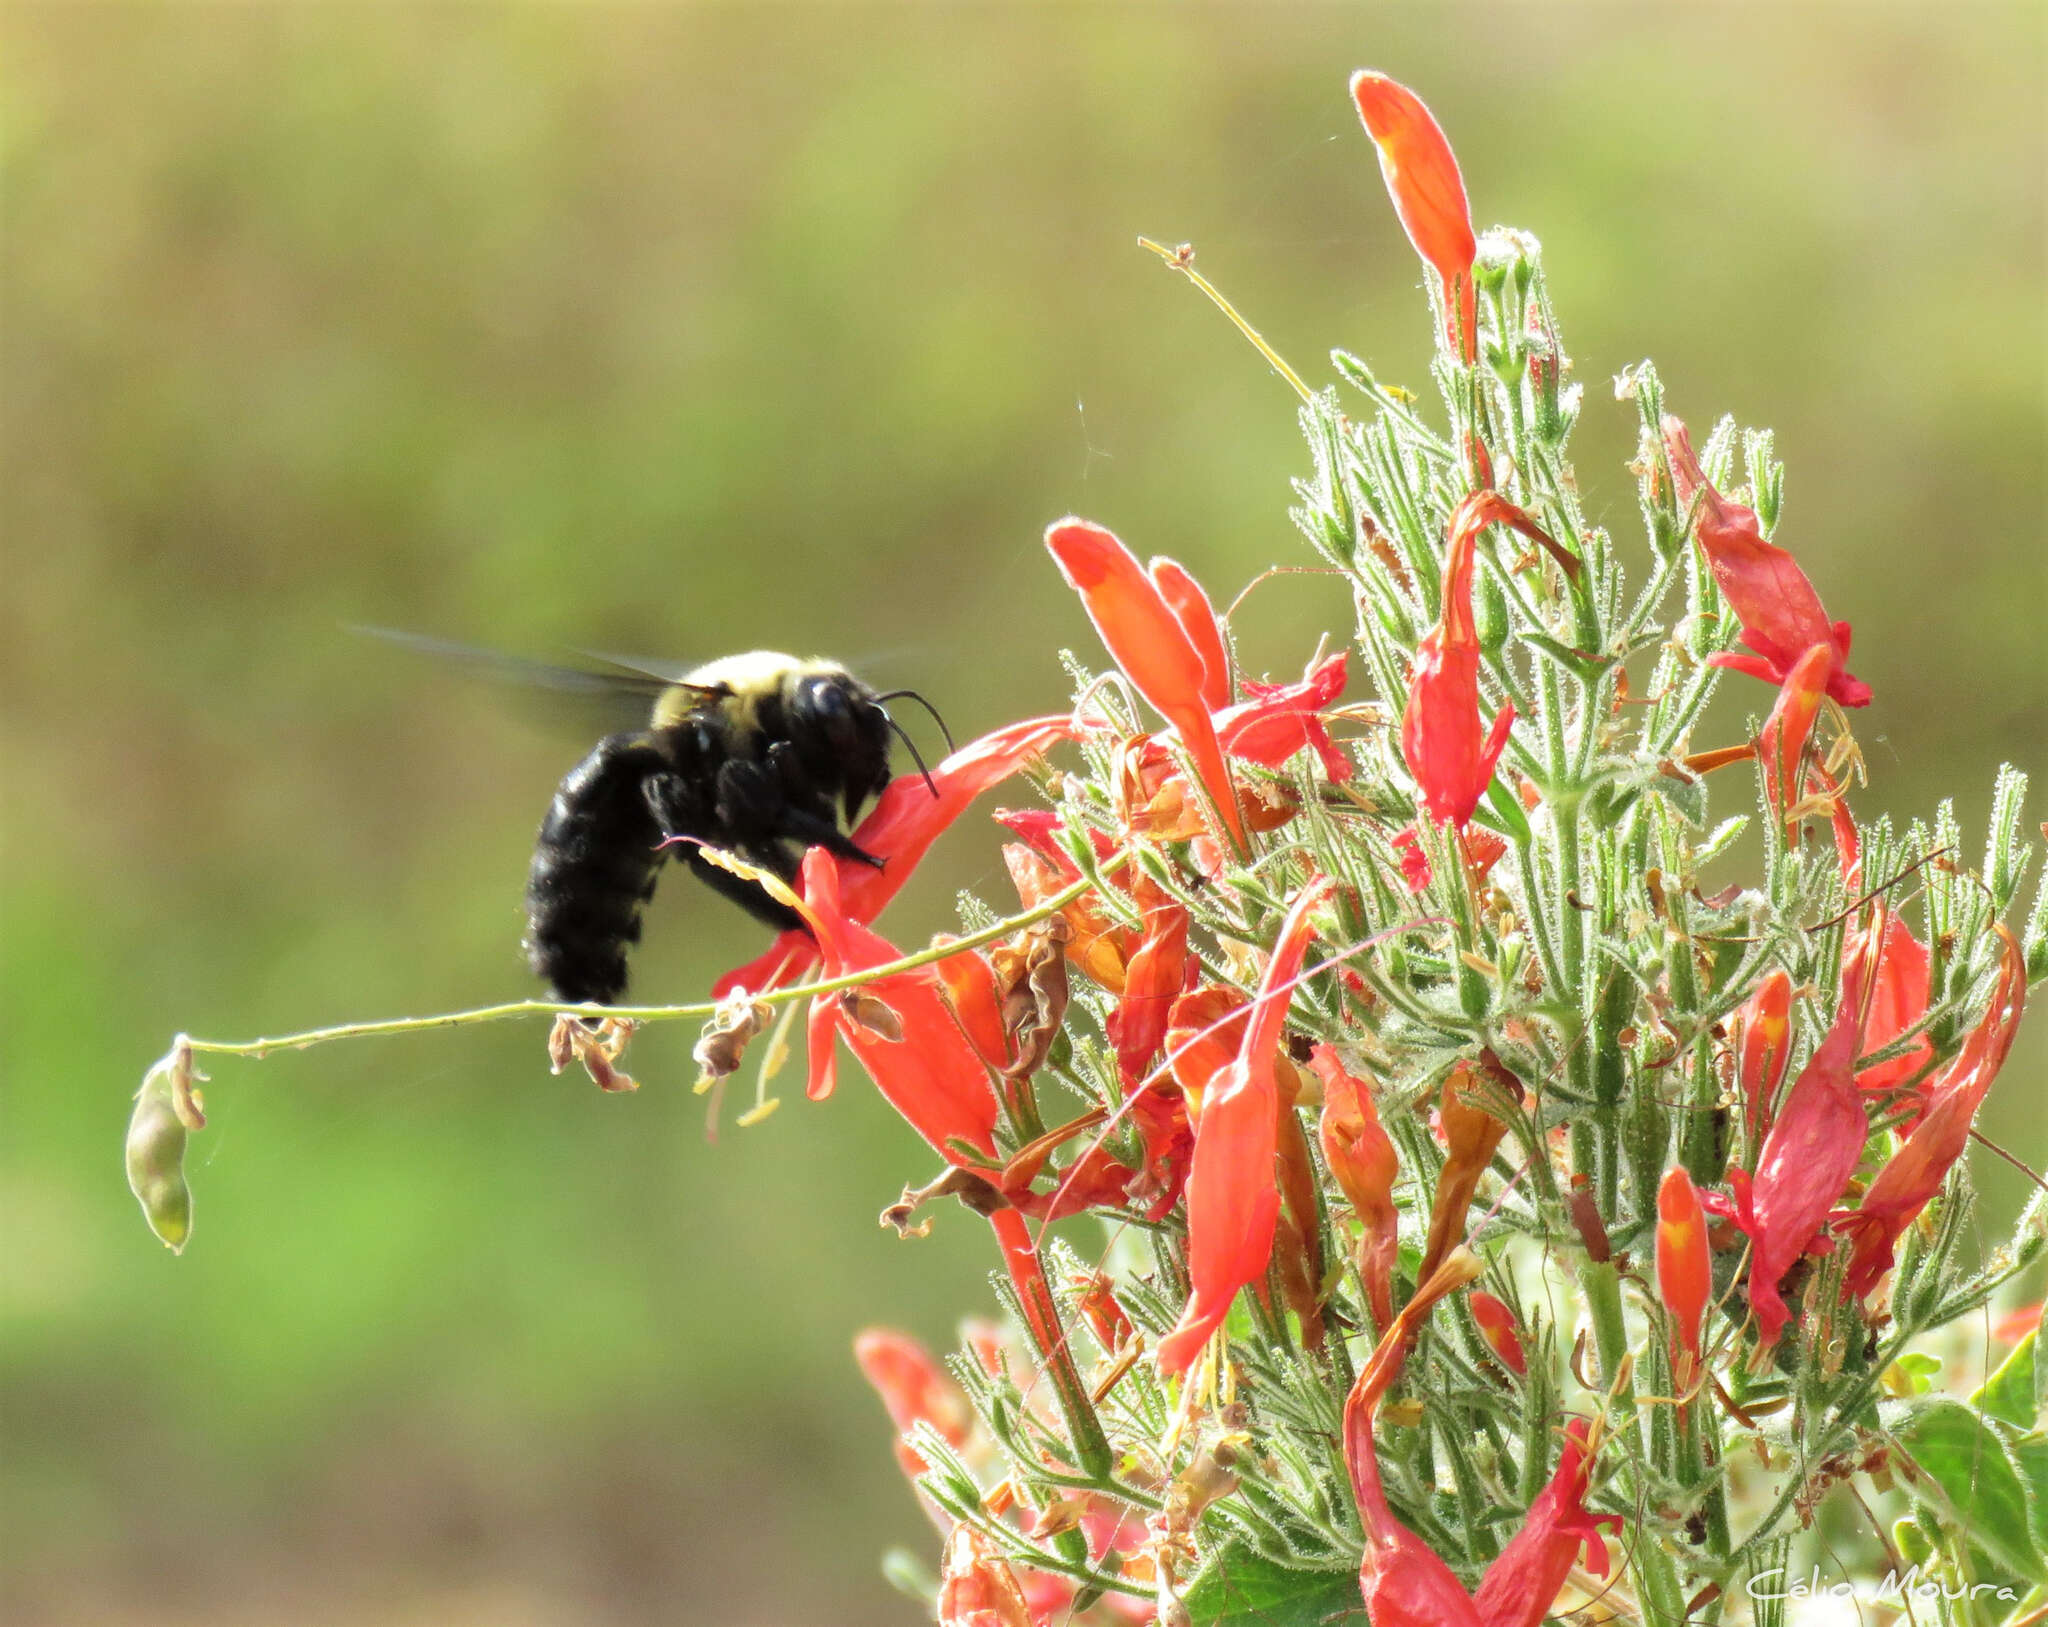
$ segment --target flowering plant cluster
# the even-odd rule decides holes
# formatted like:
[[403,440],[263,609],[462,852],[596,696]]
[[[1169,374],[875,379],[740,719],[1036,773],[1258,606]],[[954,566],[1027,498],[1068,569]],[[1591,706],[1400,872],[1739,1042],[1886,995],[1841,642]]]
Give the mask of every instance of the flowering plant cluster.
[[[1310,462],[1293,518],[1357,606],[1349,648],[1304,641],[1299,679],[1253,681],[1202,584],[1080,518],[1052,525],[1045,543],[1107,653],[1066,714],[1009,725],[891,787],[854,835],[880,870],[812,849],[795,888],[750,870],[805,922],[719,984],[697,1059],[720,1082],[783,1014],[806,1017],[809,1096],[831,1092],[842,1042],[941,1166],[883,1217],[911,1235],[961,1207],[992,1227],[1003,1320],[972,1322],[952,1359],[878,1328],[855,1351],[898,1428],[897,1456],[942,1537],[939,1572],[891,1562],[950,1627],[1086,1622],[1326,1622],[1365,1612],[1375,1627],[1527,1627],[1578,1608],[1647,1622],[1783,1616],[1766,1589],[1834,1487],[1903,1494],[1881,1551],[1940,1579],[1943,1619],[2032,1621],[2048,1610],[2048,1452],[2030,1322],[2010,1359],[1968,1400],[1928,1393],[1924,1336],[1984,1306],[2048,1244],[2048,1208],[2037,1194],[2009,1243],[1979,1253],[1964,1151],[2048,956],[2048,889],[2016,932],[2024,776],[2002,769],[1980,858],[1945,805],[1930,824],[1859,823],[1850,635],[1776,536],[1785,487],[1768,435],[1720,425],[1696,444],[1646,363],[1618,381],[1640,424],[1636,558],[1584,516],[1565,450],[1581,407],[1533,238],[1474,230],[1453,152],[1422,101],[1378,73],[1350,85],[1403,228],[1429,270],[1441,418],[1340,351],[1345,391],[1299,388]],[[963,901],[964,933],[906,954],[873,925],[926,849],[979,795],[1022,775],[1039,797],[996,814],[1016,910]],[[182,1245],[191,1211],[178,1159],[198,1122],[193,1055],[263,1048],[183,1041],[146,1081],[130,1140],[130,1178],[159,1233]],[[613,1088],[631,1022],[696,1013],[687,1007],[561,1016],[555,1050]],[[1746,739],[1698,742],[1706,704],[1731,672],[1755,711]],[[1748,806],[1716,820],[1709,786]]]

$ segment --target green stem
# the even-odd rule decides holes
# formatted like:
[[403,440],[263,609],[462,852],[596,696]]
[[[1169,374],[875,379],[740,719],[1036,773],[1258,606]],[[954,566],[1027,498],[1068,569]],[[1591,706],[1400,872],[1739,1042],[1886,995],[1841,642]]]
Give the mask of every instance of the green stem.
[[1081,1470],[1097,1482],[1110,1480],[1116,1457],[1075,1363],[1053,1296],[1023,1216],[1013,1208],[1003,1208],[989,1216],[1028,1330],[1046,1365]]
[[[422,1017],[371,1020],[242,1041],[216,1041],[179,1036],[176,1043],[195,1053],[263,1059],[276,1050],[301,1050],[340,1040],[396,1035],[483,1024],[522,1017],[569,1015],[593,1019],[621,1019],[644,1023],[684,1019],[706,1020],[718,1013],[718,1002],[654,1006],[615,1006],[530,999]],[[1052,916],[1096,884],[1085,876],[1030,909],[975,932],[887,963],[829,979],[762,992],[751,997],[770,1006],[813,998],[917,969],[1002,938]]]

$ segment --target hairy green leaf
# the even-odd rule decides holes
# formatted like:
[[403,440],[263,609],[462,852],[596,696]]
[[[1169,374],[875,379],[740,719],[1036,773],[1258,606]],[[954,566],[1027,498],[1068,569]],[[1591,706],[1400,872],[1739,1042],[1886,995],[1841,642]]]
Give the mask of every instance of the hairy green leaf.
[[2028,1496],[2018,1468],[1995,1428],[1975,1410],[1955,1400],[1935,1399],[1912,1408],[1894,1436],[1919,1474],[1916,1490],[1940,1501],[1966,1534],[1996,1562],[2015,1573],[2037,1581],[2048,1580],[2048,1569],[2032,1529]]
[[1356,1572],[1301,1571],[1285,1567],[1234,1544],[1222,1550],[1198,1576],[1183,1598],[1192,1619],[1203,1627],[1253,1627],[1364,1627],[1364,1611]]
[[2038,1411],[2037,1385],[2038,1377],[2035,1358],[2036,1333],[2029,1332],[2001,1365],[1970,1398],[1970,1402],[1982,1412],[2025,1430],[2034,1428]]

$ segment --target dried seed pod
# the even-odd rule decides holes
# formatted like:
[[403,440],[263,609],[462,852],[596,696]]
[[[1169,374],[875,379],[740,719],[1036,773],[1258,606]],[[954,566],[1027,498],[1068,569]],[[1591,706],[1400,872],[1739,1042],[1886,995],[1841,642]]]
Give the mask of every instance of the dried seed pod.
[[638,1090],[638,1081],[614,1066],[638,1026],[633,1019],[607,1018],[594,1029],[582,1019],[566,1014],[558,1015],[549,1035],[548,1048],[551,1070],[558,1075],[573,1060],[581,1063],[594,1083],[607,1094]]
[[180,1099],[192,1099],[190,1049],[182,1040],[172,1053],[150,1069],[137,1095],[125,1143],[126,1178],[152,1230],[174,1253],[181,1253],[191,1233],[192,1196],[182,1168],[189,1129],[179,1110]]
[[765,1002],[753,998],[744,990],[737,990],[721,1002],[702,1030],[692,1052],[703,1080],[723,1078],[738,1071],[748,1042],[769,1027],[774,1020],[774,1009]]

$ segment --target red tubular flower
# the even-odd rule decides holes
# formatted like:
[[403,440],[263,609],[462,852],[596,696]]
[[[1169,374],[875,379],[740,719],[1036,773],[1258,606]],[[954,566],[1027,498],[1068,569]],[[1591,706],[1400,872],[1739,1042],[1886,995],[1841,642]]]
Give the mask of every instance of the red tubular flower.
[[1352,777],[1355,767],[1330,736],[1323,714],[1341,694],[1347,681],[1347,655],[1341,651],[1316,664],[1297,684],[1272,686],[1248,682],[1243,686],[1253,699],[1217,712],[1213,720],[1224,751],[1233,757],[1276,769],[1304,748],[1315,751],[1327,779],[1338,784]]
[[[1879,904],[1878,913],[1883,922],[1882,947],[1873,980],[1862,1045],[1865,1054],[1884,1048],[1920,1021],[1926,1015],[1929,993],[1930,953],[1898,915]],[[1858,1083],[1866,1092],[1883,1093],[1897,1089],[1921,1070],[1934,1055],[1931,1039],[1923,1033],[1900,1057],[1859,1070]]]
[[1161,1049],[1174,1000],[1184,991],[1192,964],[1188,952],[1189,917],[1185,908],[1156,885],[1142,880],[1136,895],[1143,911],[1144,931],[1139,947],[1128,963],[1122,994],[1108,1021],[1108,1037],[1115,1048],[1124,1082],[1135,1087]]
[[1800,656],[1786,676],[1778,698],[1762,728],[1758,741],[1758,758],[1768,803],[1777,810],[1781,822],[1787,822],[1802,796],[1805,776],[1802,771],[1807,744],[1837,660],[1832,645],[1824,642],[1813,645]]
[[1749,1295],[1763,1347],[1774,1344],[1790,1315],[1778,1288],[1787,1271],[1808,1248],[1828,1214],[1845,1191],[1868,1138],[1869,1128],[1853,1071],[1860,1035],[1859,1010],[1868,940],[1857,943],[1844,965],[1840,1008],[1835,1021],[1791,1089],[1765,1139],[1753,1181],[1740,1170],[1731,1171],[1737,1218],[1753,1242]]
[[1674,1368],[1679,1391],[1690,1389],[1701,1358],[1700,1334],[1704,1311],[1711,1293],[1711,1272],[1705,1215],[1696,1190],[1685,1168],[1674,1165],[1664,1176],[1658,1194],[1658,1222],[1655,1245],[1656,1281],[1660,1297],[1672,1318],[1677,1340]]
[[1214,713],[1230,704],[1230,662],[1213,607],[1201,585],[1182,565],[1167,556],[1155,556],[1149,563],[1148,574],[1202,660],[1205,675],[1202,693],[1205,705]]
[[1429,817],[1439,823],[1449,819],[1463,830],[1490,782],[1515,715],[1513,704],[1504,704],[1488,730],[1480,723],[1478,679],[1481,651],[1471,604],[1476,537],[1490,523],[1528,525],[1527,516],[1493,492],[1480,492],[1465,498],[1453,515],[1443,574],[1441,620],[1420,642],[1412,669],[1410,691],[1402,716],[1402,751]]
[[[954,1142],[964,1142],[992,1160],[999,1107],[984,1065],[949,1009],[939,979],[928,967],[875,979],[861,993],[889,1009],[898,1038],[860,1021],[836,994],[814,999],[811,1026],[813,1097],[820,1095],[819,1074],[829,1068],[831,1029],[835,1025],[891,1105],[950,1163],[962,1161]],[[836,978],[901,959],[900,951],[840,908],[835,860],[816,847],[805,856],[803,895],[827,975]]]
[[1527,1362],[1516,1328],[1512,1311],[1503,1301],[1482,1291],[1474,1290],[1469,1297],[1469,1309],[1482,1335],[1498,1360],[1519,1378],[1527,1375]]
[[1264,1271],[1272,1250],[1280,1199],[1275,1183],[1276,1125],[1281,1096],[1277,1074],[1283,1025],[1295,981],[1313,934],[1311,914],[1327,897],[1333,885],[1326,880],[1304,890],[1287,914],[1247,1018],[1243,1044],[1235,1058],[1210,1080],[1203,1099],[1187,1186],[1188,1256],[1192,1293],[1178,1325],[1158,1344],[1157,1359],[1162,1373],[1180,1375],[1223,1321],[1236,1294]]
[[1790,554],[1764,539],[1756,512],[1726,499],[1705,479],[1682,421],[1667,415],[1660,424],[1682,514],[1700,497],[1695,532],[1718,585],[1742,622],[1742,641],[1752,653],[1715,655],[1710,662],[1783,686],[1799,658],[1816,643],[1828,643],[1834,655],[1826,692],[1845,708],[1867,705],[1872,697],[1869,686],[1849,674],[1846,667],[1852,637],[1848,622],[1829,622],[1816,590]]
[[[980,796],[1073,733],[1071,718],[1050,717],[1024,720],[989,733],[955,751],[932,769],[929,786],[922,772],[895,778],[851,835],[858,847],[884,861],[881,869],[833,857],[840,911],[851,920],[870,924],[910,876],[932,843]],[[754,960],[725,974],[713,986],[714,996],[721,999],[738,986],[757,992],[784,984],[808,970],[818,959],[817,945],[804,930],[782,932],[768,950]]]
[[909,1335],[882,1327],[862,1331],[854,1341],[855,1358],[862,1372],[882,1400],[898,1432],[896,1455],[907,1476],[915,1478],[928,1467],[905,1438],[918,1423],[929,1423],[955,1449],[967,1445],[973,1430],[975,1417],[964,1393],[922,1343]]
[[1966,1149],[1975,1114],[2008,1055],[2024,1008],[2027,970],[2018,943],[2002,924],[1994,925],[2001,947],[2000,975],[1989,1007],[1958,1053],[1929,1081],[1928,1107],[1916,1127],[1874,1178],[1858,1209],[1839,1222],[1855,1241],[1845,1286],[1850,1295],[1868,1295],[1891,1265],[1897,1238],[1938,1191],[1948,1172]]
[[1318,1042],[1311,1054],[1310,1066],[1323,1085],[1324,1102],[1320,1123],[1320,1138],[1326,1162],[1364,1228],[1359,1248],[1359,1267],[1377,1329],[1384,1331],[1392,1322],[1392,1282],[1398,1255],[1398,1214],[1392,1193],[1399,1171],[1397,1154],[1378,1118],[1370,1086],[1347,1071],[1330,1045]]
[[1400,1372],[1421,1321],[1438,1299],[1475,1278],[1482,1268],[1476,1257],[1461,1249],[1422,1282],[1415,1295],[1382,1334],[1346,1398],[1341,1429],[1347,1466],[1365,1538],[1360,1567],[1360,1591],[1373,1627],[1491,1627],[1445,1562],[1391,1513],[1378,1469],[1373,1427],[1378,1402]]
[[1532,1505],[1516,1533],[1485,1573],[1473,1598],[1477,1613],[1487,1627],[1537,1627],[1546,1617],[1584,1546],[1588,1570],[1596,1577],[1606,1577],[1610,1564],[1600,1527],[1607,1524],[1618,1532],[1623,1522],[1618,1515],[1593,1516],[1585,1507],[1594,1447],[1592,1426],[1583,1417],[1568,1421],[1559,1466]]
[[1424,103],[1404,86],[1380,73],[1362,70],[1352,76],[1350,91],[1366,129],[1377,148],[1383,177],[1406,234],[1420,256],[1437,272],[1443,286],[1445,332],[1451,345],[1469,366],[1476,358],[1476,307],[1472,268],[1477,248],[1462,178],[1447,138]]
[[1238,847],[1245,848],[1246,839],[1231,780],[1206,699],[1210,681],[1202,653],[1190,639],[1174,609],[1128,549],[1109,530],[1071,518],[1048,529],[1046,541],[1067,580],[1080,595],[1102,641],[1121,670],[1153,706],[1174,725],[1201,782]]
[[1738,1077],[1747,1106],[1747,1119],[1752,1137],[1760,1137],[1774,1116],[1777,1093],[1789,1058],[1791,1039],[1790,1016],[1792,981],[1783,969],[1773,969],[1740,1010],[1738,1020],[1740,1039]]

